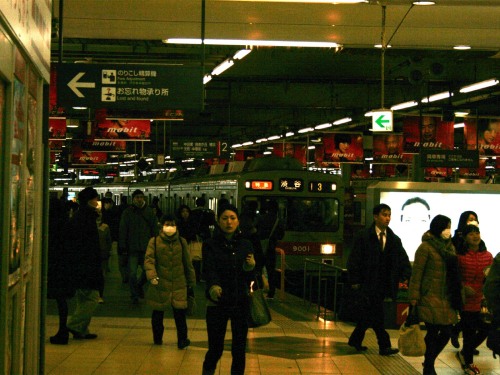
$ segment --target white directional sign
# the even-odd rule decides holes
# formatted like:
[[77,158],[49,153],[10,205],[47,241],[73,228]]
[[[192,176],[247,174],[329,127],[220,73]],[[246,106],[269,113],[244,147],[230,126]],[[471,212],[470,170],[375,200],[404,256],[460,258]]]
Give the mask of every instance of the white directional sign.
[[377,132],[393,132],[393,115],[392,111],[388,110],[372,110],[372,131]]
[[84,98],[86,96],[78,89],[81,88],[95,88],[95,82],[83,82],[79,80],[85,75],[85,72],[79,72],[79,73],[75,75],[73,79],[68,83],[68,87],[80,98]]

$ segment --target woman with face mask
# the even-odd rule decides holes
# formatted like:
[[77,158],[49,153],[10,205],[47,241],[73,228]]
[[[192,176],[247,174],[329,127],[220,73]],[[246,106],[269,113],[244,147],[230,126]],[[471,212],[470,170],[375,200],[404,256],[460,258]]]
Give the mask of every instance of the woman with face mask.
[[179,349],[183,349],[190,345],[190,341],[187,336],[186,314],[188,299],[188,293],[193,294],[193,288],[196,284],[195,272],[190,259],[186,240],[179,236],[174,215],[164,215],[160,221],[161,226],[159,235],[150,239],[146,252],[144,265],[147,279],[150,284],[146,293],[146,302],[153,308],[152,319],[153,340],[155,345],[162,345],[162,340],[164,329],[163,321],[165,309],[172,308],[177,331],[177,345]]
[[412,308],[416,308],[419,320],[425,323],[427,332],[425,337],[426,349],[423,366],[423,375],[436,375],[434,365],[437,357],[447,344],[450,338],[452,325],[457,323],[457,313],[461,308],[461,297],[457,255],[451,240],[451,221],[447,216],[438,215],[432,219],[429,230],[423,234],[421,244],[416,251],[409,288],[409,297]]

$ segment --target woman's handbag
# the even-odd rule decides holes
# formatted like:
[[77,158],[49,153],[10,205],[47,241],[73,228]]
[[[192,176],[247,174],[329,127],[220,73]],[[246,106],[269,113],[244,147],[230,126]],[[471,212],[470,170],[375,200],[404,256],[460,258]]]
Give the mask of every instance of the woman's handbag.
[[251,289],[248,294],[248,300],[249,308],[247,320],[248,326],[250,328],[256,328],[267,324],[271,322],[271,314],[264,295],[263,289],[260,288],[253,291]]
[[402,355],[407,356],[413,357],[424,356],[426,349],[426,344],[425,346],[424,336],[420,328],[418,317],[416,313],[416,309],[414,307],[410,307],[410,311],[407,319],[405,323],[403,323],[399,330],[398,347]]
[[203,243],[200,238],[197,235],[195,241],[191,241],[188,245],[188,249],[190,254],[191,260],[198,261],[202,260],[202,247]]

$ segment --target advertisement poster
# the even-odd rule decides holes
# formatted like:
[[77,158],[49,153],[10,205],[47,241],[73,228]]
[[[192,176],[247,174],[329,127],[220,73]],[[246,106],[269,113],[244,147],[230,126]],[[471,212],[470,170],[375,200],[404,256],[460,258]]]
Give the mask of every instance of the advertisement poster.
[[149,119],[142,119],[138,120],[128,119],[110,119],[98,122],[96,133],[95,140],[100,140],[117,139],[125,141],[150,141],[151,123]]
[[412,160],[411,154],[403,154],[403,144],[404,138],[403,134],[393,133],[386,133],[382,134],[373,134],[373,163],[391,163],[402,164],[404,163],[409,164]]
[[[19,269],[22,244],[22,226],[21,187],[21,169],[23,153],[25,148],[24,140],[25,132],[26,110],[25,112],[26,92],[25,87],[19,80],[15,79],[14,82],[14,130],[12,142],[11,159],[11,186],[10,209],[11,214],[10,229],[9,275]],[[16,282],[11,278],[11,282]]]
[[91,152],[83,151],[80,144],[74,143],[72,146],[72,159],[71,166],[78,166],[101,165],[105,165],[107,162],[107,152]]
[[49,140],[65,140],[66,138],[66,133],[67,129],[66,122],[66,117],[49,117]]
[[126,153],[126,141],[120,140],[89,140],[87,139],[82,141],[81,146],[84,151],[97,152],[120,153]]
[[500,155],[500,119],[479,119],[472,119],[465,122],[464,136],[466,137],[467,149],[474,149],[479,148],[479,155],[483,157]]
[[404,118],[403,122],[404,146],[404,153],[418,153],[421,148],[435,148],[452,150],[454,146],[454,121],[442,121],[440,117],[427,116],[419,117],[414,116]]
[[323,142],[322,147],[317,146],[316,159],[318,166],[334,166],[340,163],[346,162],[351,163],[359,163],[363,162],[363,138],[362,133],[327,133],[322,136]]
[[272,154],[280,157],[292,157],[300,161],[302,165],[306,166],[306,145],[295,143],[288,142],[284,143],[277,143],[273,144],[273,149]]

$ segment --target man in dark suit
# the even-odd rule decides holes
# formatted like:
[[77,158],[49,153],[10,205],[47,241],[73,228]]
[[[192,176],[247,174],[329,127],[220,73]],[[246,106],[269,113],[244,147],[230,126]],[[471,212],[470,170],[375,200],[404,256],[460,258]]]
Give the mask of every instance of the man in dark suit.
[[411,266],[407,255],[398,236],[388,227],[391,219],[391,208],[385,204],[379,204],[373,208],[374,221],[371,226],[361,231],[355,236],[351,253],[348,259],[347,267],[351,288],[359,293],[366,301],[363,312],[349,340],[348,344],[359,351],[364,351],[368,348],[362,345],[366,330],[371,327],[376,332],[380,355],[392,355],[398,353],[398,349],[392,348],[389,336],[384,327],[384,299],[396,299],[399,282],[408,280],[411,275]]

